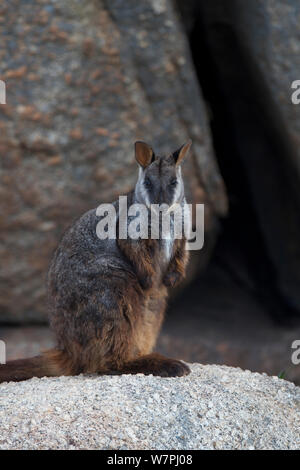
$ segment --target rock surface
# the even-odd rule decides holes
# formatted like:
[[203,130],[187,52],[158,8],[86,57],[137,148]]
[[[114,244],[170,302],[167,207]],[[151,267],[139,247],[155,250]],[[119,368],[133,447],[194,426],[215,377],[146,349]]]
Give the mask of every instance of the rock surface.
[[122,1],[56,0],[30,0],[22,4],[17,0],[3,0],[0,9],[0,33],[2,40],[0,78],[6,82],[7,104],[0,106],[0,209],[1,213],[0,322],[25,322],[45,320],[46,314],[44,280],[50,258],[65,228],[85,211],[103,202],[111,201],[131,188],[136,178],[137,170],[133,155],[133,142],[139,138],[153,144],[158,152],[169,152],[191,137],[194,143],[192,157],[185,167],[189,201],[206,202],[206,228],[213,227],[216,214],[225,212],[226,201],[220,176],[212,153],[205,108],[196,80],[185,37],[171,0]]
[[193,363],[191,373],[188,377],[163,379],[158,377],[138,375],[108,376],[86,376],[34,379],[21,383],[0,384],[0,424],[1,428],[0,449],[286,449],[296,449],[300,447],[300,389],[293,384],[277,378],[223,366],[204,366]]

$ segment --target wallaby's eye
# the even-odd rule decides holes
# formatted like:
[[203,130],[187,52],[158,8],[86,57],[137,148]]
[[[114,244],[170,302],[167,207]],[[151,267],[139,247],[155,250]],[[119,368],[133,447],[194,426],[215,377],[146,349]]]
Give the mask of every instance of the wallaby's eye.
[[170,181],[170,186],[174,186],[173,187],[177,185],[177,179],[174,179]]
[[149,178],[145,178],[144,181],[144,186],[148,189],[150,189],[152,186],[152,184]]

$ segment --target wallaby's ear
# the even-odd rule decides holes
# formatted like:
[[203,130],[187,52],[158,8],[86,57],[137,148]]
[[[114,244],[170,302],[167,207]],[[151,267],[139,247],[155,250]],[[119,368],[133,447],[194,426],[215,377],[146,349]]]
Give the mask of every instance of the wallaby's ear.
[[135,142],[135,157],[139,165],[145,168],[154,160],[154,153],[152,149],[149,145],[144,142],[140,141],[136,141],[138,142]]
[[177,150],[172,154],[175,161],[176,166],[180,165],[187,154],[191,146],[192,142],[191,140],[187,140],[189,141],[183,145]]

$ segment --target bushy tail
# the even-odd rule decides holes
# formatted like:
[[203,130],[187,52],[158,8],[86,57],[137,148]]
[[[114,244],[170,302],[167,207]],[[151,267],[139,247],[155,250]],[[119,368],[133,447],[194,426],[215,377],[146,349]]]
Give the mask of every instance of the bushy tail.
[[45,377],[43,376],[51,377],[65,375],[73,375],[73,370],[71,362],[69,358],[64,351],[60,351],[52,348],[51,350],[45,351],[42,355],[30,358],[8,361],[7,364],[0,364],[0,383],[13,381],[14,382],[23,381],[35,377]]

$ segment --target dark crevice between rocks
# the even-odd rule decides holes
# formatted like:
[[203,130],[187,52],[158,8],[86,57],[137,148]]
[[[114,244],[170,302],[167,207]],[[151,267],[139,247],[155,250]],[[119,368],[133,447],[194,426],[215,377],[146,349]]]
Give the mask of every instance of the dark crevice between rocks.
[[237,2],[233,0],[191,0],[184,2],[177,0],[177,4],[186,27],[199,84],[205,99],[212,132],[214,149],[229,197],[229,216],[221,221],[222,229],[208,266],[170,305],[158,346],[161,353],[193,362],[228,365],[276,375],[284,370],[286,379],[300,384],[300,367],[291,364],[291,344],[300,334],[299,313],[300,309],[299,266],[300,213],[297,169],[293,167],[293,152],[278,110],[272,101],[271,94],[246,46],[240,40],[235,27],[240,14],[234,7],[243,3],[243,8],[247,8],[247,2]]
[[[260,305],[262,312],[281,325],[300,319],[300,299],[298,291],[299,282],[297,245],[300,238],[299,201],[295,186],[295,172],[292,166],[291,150],[280,121],[280,116],[273,103],[268,90],[252,58],[238,36],[234,23],[239,18],[234,8],[236,2],[204,1],[176,2],[187,30],[192,55],[200,86],[207,104],[215,152],[229,197],[229,215],[222,223],[222,230],[209,267],[210,283],[216,280],[211,272],[218,272],[217,276],[230,278],[233,288],[227,295],[234,296],[234,286],[245,291],[245,302],[249,301],[249,296]],[[198,289],[200,284],[207,286],[207,271],[190,287]],[[216,289],[220,279],[216,281]]]

